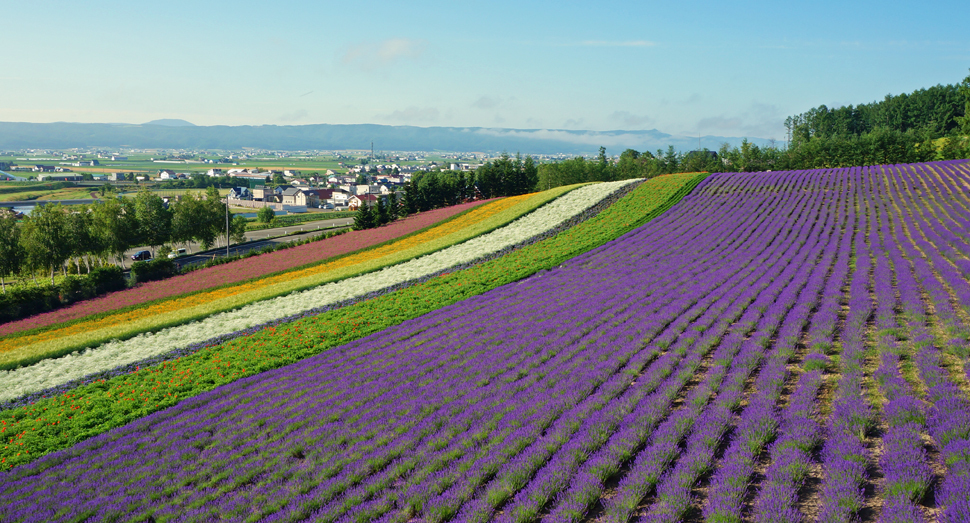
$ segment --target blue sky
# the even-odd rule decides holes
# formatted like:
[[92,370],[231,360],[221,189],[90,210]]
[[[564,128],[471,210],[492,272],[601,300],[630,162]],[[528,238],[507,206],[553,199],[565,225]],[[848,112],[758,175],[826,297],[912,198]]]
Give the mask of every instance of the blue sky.
[[531,2],[527,1],[449,2],[428,1],[218,2],[176,0],[162,3],[90,0],[86,2],[37,0],[4,6],[5,29],[0,72],[0,121],[142,122],[163,118],[181,118],[199,125],[289,125],[318,123],[610,130],[655,128],[672,134],[738,136],[784,139],[784,118],[821,104],[833,106],[862,103],[924,87],[962,81],[970,66],[970,17],[963,2],[770,2]]

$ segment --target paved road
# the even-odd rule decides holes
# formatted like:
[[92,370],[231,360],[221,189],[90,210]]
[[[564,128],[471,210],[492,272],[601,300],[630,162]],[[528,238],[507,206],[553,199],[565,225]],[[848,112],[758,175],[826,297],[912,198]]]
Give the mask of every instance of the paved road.
[[[297,241],[315,236],[324,231],[342,229],[350,226],[354,223],[354,218],[341,218],[309,222],[300,225],[246,232],[247,243],[239,245],[231,245],[229,251],[230,255],[242,254],[254,250],[261,249],[266,246]],[[178,261],[182,266],[200,263],[226,255],[224,237],[221,245],[207,251],[197,252],[201,246],[193,242],[189,244],[188,249],[192,254],[179,258]],[[125,252],[126,262],[126,267],[130,267],[131,257],[134,253],[143,250],[150,250],[150,247],[138,247]]]

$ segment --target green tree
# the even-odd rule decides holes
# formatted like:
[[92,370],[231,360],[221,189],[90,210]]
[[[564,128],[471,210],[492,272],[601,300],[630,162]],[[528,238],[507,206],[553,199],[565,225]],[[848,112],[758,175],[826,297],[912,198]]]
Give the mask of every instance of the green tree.
[[264,223],[271,223],[275,218],[275,213],[273,209],[269,207],[261,207],[257,212],[257,218],[259,222]]
[[106,258],[113,255],[120,261],[122,268],[125,268],[124,252],[133,246],[137,237],[137,230],[138,224],[133,202],[127,199],[110,199],[93,206],[92,227],[92,233],[96,237],[99,250]]
[[173,212],[171,234],[171,242],[179,244],[186,245],[195,238],[197,225],[201,219],[201,215],[204,211],[202,201],[190,195],[175,203],[172,207]]
[[360,204],[355,215],[354,230],[362,230],[374,227],[374,215],[369,205],[368,205],[366,201]]
[[138,234],[140,241],[151,247],[154,256],[155,248],[171,240],[171,232],[172,214],[166,207],[161,197],[147,190],[142,190],[135,196],[135,212],[138,222]]
[[395,221],[399,216],[401,212],[401,208],[399,200],[396,192],[391,192],[388,197],[388,215],[390,221]]
[[246,241],[245,235],[247,223],[246,217],[235,215],[231,216],[230,225],[230,242],[238,244]]
[[203,250],[208,250],[214,245],[217,238],[226,232],[226,215],[228,211],[225,205],[221,200],[218,189],[210,185],[206,192],[206,196],[195,215],[197,221],[194,237],[202,246]]
[[961,133],[965,135],[970,135],[970,75],[964,78],[964,79],[959,86],[959,92],[962,96],[964,100],[964,114],[955,118],[955,121],[959,124]]
[[520,187],[522,192],[519,194],[523,194],[535,191],[538,184],[538,167],[533,157],[531,155],[526,157],[522,165],[523,172],[521,177],[522,183]]
[[24,260],[25,254],[20,243],[20,227],[17,222],[16,215],[12,212],[4,210],[0,212],[0,286],[5,294],[5,276],[16,274],[20,270]]
[[70,254],[70,244],[66,224],[66,213],[64,207],[59,204],[49,204],[41,206],[36,206],[31,213],[24,221],[21,237],[21,243],[32,267],[50,269],[51,286],[54,286],[54,275],[57,268],[62,266]]
[[80,274],[80,262],[83,257],[88,273],[90,273],[90,265],[85,255],[98,252],[98,247],[96,239],[92,233],[93,227],[93,214],[87,207],[74,206],[74,210],[67,213],[66,220],[66,225],[69,244],[70,257],[74,258],[78,274]]
[[375,217],[375,222],[376,226],[381,226],[386,224],[391,221],[388,208],[383,197],[378,197],[376,208]]
[[420,203],[419,200],[420,196],[417,190],[416,178],[420,175],[415,175],[404,185],[402,210],[403,212],[402,217],[404,217],[419,212]]

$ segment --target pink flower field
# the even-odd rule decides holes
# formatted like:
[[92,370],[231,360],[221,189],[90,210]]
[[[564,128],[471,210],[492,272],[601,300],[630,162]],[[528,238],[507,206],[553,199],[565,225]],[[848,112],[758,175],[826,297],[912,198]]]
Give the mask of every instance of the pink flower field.
[[292,269],[380,244],[412,233],[452,217],[488,201],[483,200],[420,213],[378,228],[349,232],[342,235],[303,245],[192,272],[165,280],[144,283],[132,288],[76,303],[71,306],[0,325],[0,336],[77,319],[130,306],[247,280],[276,272]]

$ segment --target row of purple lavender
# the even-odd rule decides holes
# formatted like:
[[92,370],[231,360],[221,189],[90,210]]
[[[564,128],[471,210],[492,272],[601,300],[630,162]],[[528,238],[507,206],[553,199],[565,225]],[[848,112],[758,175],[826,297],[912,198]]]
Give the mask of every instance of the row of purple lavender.
[[[887,521],[966,521],[970,516],[970,404],[965,373],[970,303],[970,166],[965,161],[919,165],[711,176],[677,206],[647,225],[552,270],[461,302],[295,364],[244,379],[0,475],[0,520],[311,521],[580,521],[592,517],[605,521],[851,521],[862,516]],[[813,474],[821,486],[814,491],[803,488]]]

